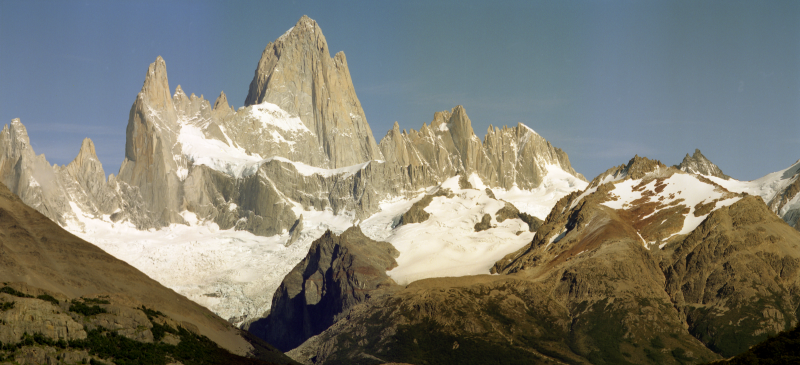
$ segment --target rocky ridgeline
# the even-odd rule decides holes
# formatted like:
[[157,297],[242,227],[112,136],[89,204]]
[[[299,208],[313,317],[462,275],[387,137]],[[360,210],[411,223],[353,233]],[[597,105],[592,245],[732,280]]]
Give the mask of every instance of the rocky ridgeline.
[[462,106],[457,106],[452,111],[436,112],[430,126],[424,123],[420,130],[401,131],[397,122],[379,144],[385,160],[402,166],[418,166],[423,167],[440,181],[458,174],[467,176],[476,173],[487,186],[509,189],[514,186],[522,189],[531,189],[539,186],[547,172],[547,165],[554,165],[571,174],[585,180],[582,176],[573,170],[567,156],[562,150],[554,147],[542,137],[529,128],[521,124],[513,128],[489,128],[483,144],[474,133],[470,120]]
[[[68,223],[81,224],[75,218],[77,213],[83,213],[95,217],[110,215],[113,220],[126,219],[143,228],[152,226],[152,220],[145,212],[138,189],[116,179],[112,173],[107,180],[104,171],[96,155],[94,145],[90,139],[85,139],[75,159],[66,166],[49,165],[44,155],[36,155],[30,144],[26,129],[19,119],[15,119],[0,132],[0,179],[9,189],[26,203],[62,226]],[[75,212],[69,203],[73,203],[79,208],[80,212]]]
[[379,201],[394,197],[411,197],[424,188],[434,186],[453,176],[476,174],[490,187],[531,189],[540,185],[551,164],[582,179],[570,166],[568,155],[522,124],[512,128],[490,128],[483,142],[475,135],[464,107],[436,113],[430,126],[424,123],[420,131],[400,132],[398,124],[377,145],[352,85],[345,56],[340,52],[331,59],[325,38],[316,22],[304,16],[291,30],[267,46],[259,62],[244,108],[233,110],[223,92],[212,105],[201,96],[186,95],[179,85],[171,94],[165,61],[159,56],[149,67],[141,90],[131,108],[126,133],[125,157],[118,174],[107,179],[90,140],[86,140],[74,162],[66,167],[50,166],[43,156],[35,156],[24,128],[16,119],[0,137],[0,173],[3,180],[24,201],[63,226],[71,222],[80,229],[77,215],[108,216],[111,221],[130,221],[140,229],[159,228],[173,223],[186,224],[182,211],[194,212],[199,219],[217,223],[223,229],[233,228],[267,236],[287,231],[298,224],[298,209],[348,211],[359,221],[379,211]]
[[681,163],[674,167],[686,172],[718,177],[727,180],[731,178],[729,176],[724,174],[718,166],[714,164],[703,155],[698,148],[691,156],[687,153]]

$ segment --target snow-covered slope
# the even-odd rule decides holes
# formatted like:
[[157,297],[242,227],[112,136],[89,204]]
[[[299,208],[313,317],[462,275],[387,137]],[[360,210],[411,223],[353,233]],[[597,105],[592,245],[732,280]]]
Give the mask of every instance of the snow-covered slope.
[[708,178],[724,187],[730,191],[747,193],[751,195],[759,196],[765,201],[772,211],[796,228],[798,228],[797,221],[800,216],[800,159],[786,169],[768,174],[761,178],[750,181],[741,181],[733,179],[726,180],[708,175]]
[[[713,211],[733,204],[742,199],[742,194],[730,191],[704,176],[685,172],[673,167],[667,167],[658,161],[636,156],[628,164],[613,168],[598,176],[589,184],[589,188],[561,208],[561,213],[580,208],[581,204],[598,205],[616,210],[616,215],[635,230],[644,247],[650,249],[663,248],[674,239],[687,235],[696,229]],[[551,231],[548,245],[569,236],[574,229],[574,222],[569,221],[559,230]]]
[[642,223],[641,227],[653,232],[652,224],[658,226],[665,223],[670,219],[681,218],[682,221],[678,230],[663,231],[660,237],[649,235],[647,240],[643,239],[646,248],[653,248],[655,243],[659,242],[659,248],[663,248],[672,236],[690,234],[713,211],[722,207],[731,205],[741,199],[741,196],[729,192],[689,174],[675,173],[665,179],[653,179],[644,184],[643,179],[625,180],[614,185],[614,189],[608,192],[612,200],[600,204],[614,209],[630,211],[637,223]]
[[[196,215],[186,211],[182,213],[189,225],[174,224],[160,230],[138,230],[131,223],[113,223],[106,214],[101,220],[84,214],[78,214],[81,225],[67,226],[69,230],[146,273],[164,285],[173,289],[238,325],[263,315],[270,307],[273,294],[286,274],[306,255],[312,242],[328,229],[339,234],[356,222],[370,238],[391,242],[401,253],[397,260],[399,266],[388,273],[400,284],[431,277],[487,274],[494,261],[530,242],[534,233],[528,231],[527,224],[518,219],[509,219],[498,224],[494,214],[505,205],[500,199],[506,198],[524,212],[543,218],[557,200],[570,192],[585,188],[587,183],[551,165],[550,172],[541,187],[531,191],[492,189],[497,199],[490,197],[475,174],[469,179],[476,189],[460,189],[457,176],[437,186],[421,190],[415,198],[394,197],[380,203],[382,211],[359,223],[352,211],[346,211],[335,214],[331,211],[304,210],[301,204],[295,203],[295,215],[303,214],[303,229],[299,239],[287,248],[290,236],[288,232],[268,237],[257,236],[246,231],[222,230],[214,222],[198,220]],[[395,227],[400,216],[427,193],[442,188],[450,189],[455,195],[451,198],[437,196],[426,210],[432,215],[426,222]],[[492,229],[475,233],[474,226],[486,212],[492,216]],[[327,175],[345,172],[346,168],[309,172]]]
[[[516,218],[497,222],[496,214],[505,204],[503,200],[511,202],[522,212],[544,219],[557,200],[573,191],[585,189],[587,183],[551,165],[543,183],[539,188],[530,191],[515,188],[510,191],[497,188],[492,190],[496,198],[490,197],[480,179],[474,173],[468,180],[474,188],[461,189],[458,176],[449,179],[439,186],[432,189],[448,189],[455,194],[452,198],[445,196],[435,197],[425,211],[432,215],[425,222],[403,225],[393,228],[399,219],[422,195],[412,200],[400,200],[383,204],[383,210],[361,223],[361,230],[372,239],[391,242],[401,255],[397,258],[398,267],[389,272],[390,277],[402,285],[424,278],[486,274],[497,260],[530,242],[535,232],[529,232],[527,223]],[[485,214],[490,214],[492,229],[476,232],[475,226]]]
[[198,221],[194,214],[186,211],[183,214],[189,225],[174,224],[160,230],[139,230],[130,223],[116,223],[111,221],[108,216],[98,219],[85,215],[78,215],[83,227],[69,225],[65,227],[74,234],[94,244],[116,257],[125,261],[159,282],[207,308],[237,325],[251,318],[260,316],[269,309],[273,293],[285,276],[307,253],[312,241],[329,229],[336,233],[341,233],[352,224],[353,216],[345,214],[335,215],[330,211],[304,211],[304,228],[298,240],[286,248],[286,243],[289,239],[288,233],[267,237],[257,236],[251,233],[232,229],[222,230],[215,223]]
[[[327,177],[339,174],[351,174],[371,162],[370,161],[337,169],[329,169],[314,167],[298,161],[293,161],[288,158],[296,152],[296,145],[298,140],[314,138],[313,133],[296,117],[289,114],[276,105],[267,102],[244,108],[238,113],[246,119],[246,124],[260,126],[254,133],[261,140],[259,144],[284,147],[270,150],[271,155],[266,158],[241,146],[237,139],[231,139],[225,129],[220,129],[221,134],[213,135],[209,133],[210,121],[197,114],[193,119],[178,118],[179,129],[177,139],[181,149],[180,156],[174,156],[175,161],[185,161],[192,165],[204,165],[214,170],[235,178],[240,178],[252,175],[257,171],[259,166],[273,160],[277,160],[293,164],[299,173],[308,176],[316,174]],[[179,178],[186,179],[187,166],[179,166]]]

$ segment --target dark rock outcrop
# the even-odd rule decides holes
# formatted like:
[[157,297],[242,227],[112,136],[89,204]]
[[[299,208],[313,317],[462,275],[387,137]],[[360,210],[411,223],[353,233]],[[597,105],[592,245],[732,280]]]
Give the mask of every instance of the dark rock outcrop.
[[475,232],[478,232],[487,230],[491,228],[492,228],[491,221],[491,215],[489,214],[484,214],[481,219],[481,221],[475,224],[474,228]]
[[427,220],[430,216],[430,214],[424,210],[432,201],[436,197],[444,196],[452,198],[453,194],[449,189],[441,188],[432,194],[427,194],[421,199],[413,204],[409,210],[402,215],[398,221],[397,226],[415,223],[421,223]]
[[519,219],[525,222],[529,227],[529,231],[533,232],[537,231],[543,222],[538,218],[529,214],[520,211],[512,204],[508,202],[505,202],[505,206],[498,211],[495,216],[498,223],[505,221],[507,219]]
[[249,328],[250,332],[264,339],[283,351],[289,350],[299,345],[309,338],[323,331],[336,321],[348,315],[350,309],[357,304],[397,289],[397,285],[386,275],[386,271],[392,269],[397,265],[394,259],[399,253],[391,244],[370,240],[357,226],[350,228],[338,236],[328,231],[313,243],[306,258],[297,265],[284,279],[273,298],[273,303],[269,314],[266,318],[253,322]]

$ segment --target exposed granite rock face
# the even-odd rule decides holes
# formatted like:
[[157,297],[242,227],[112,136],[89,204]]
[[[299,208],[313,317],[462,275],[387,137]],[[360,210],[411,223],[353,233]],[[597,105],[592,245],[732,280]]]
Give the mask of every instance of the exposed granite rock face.
[[167,78],[166,64],[160,56],[149,66],[142,89],[139,93],[130,111],[126,135],[125,158],[121,165],[117,180],[139,189],[145,208],[155,219],[155,225],[159,227],[174,223],[184,223],[183,218],[179,215],[182,198],[182,191],[178,174],[178,165],[173,156],[180,155],[180,146],[176,143],[178,127],[178,114],[172,99]]
[[585,178],[571,167],[567,154],[559,148],[553,146],[541,136],[521,123],[512,128],[507,127],[499,128],[490,126],[483,143],[484,149],[492,161],[498,177],[498,186],[508,188],[515,185],[521,189],[530,189],[538,187],[542,182],[541,178],[547,173],[547,165],[555,165],[567,172],[585,181]]
[[229,105],[227,98],[224,92],[220,92],[220,94],[216,100],[213,107],[213,111],[217,119],[223,119],[227,115],[231,113],[235,113],[234,108]]
[[0,134],[0,177],[6,186],[30,206],[39,211],[60,224],[65,224],[71,212],[68,199],[59,183],[58,177],[52,166],[47,162],[44,155],[36,155],[31,146],[26,129],[19,119],[14,119],[10,124],[5,126]]
[[[72,201],[79,205],[82,211],[93,215],[110,214],[120,209],[121,199],[115,191],[114,185],[114,178],[107,182],[104,170],[96,154],[94,145],[90,138],[85,138],[78,154],[74,160],[64,168],[57,169],[60,173],[61,181]],[[69,186],[76,183],[78,186]]]
[[567,156],[562,150],[556,148],[529,128],[521,124],[513,128],[506,127],[502,129],[490,127],[482,144],[471,127],[471,122],[462,106],[457,106],[451,111],[436,112],[430,127],[425,123],[419,131],[413,130],[401,132],[397,123],[380,142],[381,150],[387,162],[405,166],[422,166],[440,181],[458,174],[466,177],[473,173],[477,174],[484,183],[492,187],[530,189],[538,187],[547,172],[547,165],[555,165],[567,172],[581,179],[586,180],[572,169]]
[[253,322],[248,330],[284,351],[291,349],[324,330],[339,319],[344,318],[352,307],[371,298],[390,292],[398,287],[393,280],[386,275],[386,271],[392,269],[397,265],[394,259],[400,254],[391,244],[372,240],[365,236],[357,226],[350,228],[339,236],[328,231],[313,243],[306,258],[288,274],[275,294],[270,312],[266,318]]
[[[184,224],[183,211],[195,213],[200,220],[216,222],[223,229],[235,228],[269,236],[290,230],[297,220],[298,209],[349,211],[362,220],[379,211],[379,201],[400,196],[412,198],[419,189],[434,186],[460,173],[459,185],[471,186],[467,178],[475,172],[489,186],[529,189],[539,185],[550,164],[576,175],[564,153],[521,124],[515,128],[491,129],[483,145],[475,134],[463,106],[435,114],[430,127],[425,124],[419,132],[401,133],[397,123],[378,148],[354,91],[343,53],[331,58],[323,35],[315,21],[303,16],[294,28],[267,47],[256,70],[245,107],[235,111],[222,92],[212,105],[201,96],[187,95],[179,85],[171,96],[165,61],[160,56],[149,67],[141,90],[131,108],[126,133],[125,159],[117,176],[105,177],[90,140],[85,140],[76,159],[66,167],[50,167],[43,156],[34,156],[21,123],[14,122],[0,143],[5,155],[0,163],[3,181],[29,204],[63,226],[69,221],[80,228],[75,214],[84,214],[98,218],[108,215],[113,222],[128,221],[140,229],[160,228],[170,224]],[[73,212],[70,201],[78,207]]]
[[290,235],[290,239],[286,242],[285,246],[288,247],[295,243],[300,237],[300,235],[303,229],[303,215],[301,214],[295,223],[289,231]]
[[719,167],[714,164],[703,155],[698,148],[691,157],[688,153],[687,153],[682,162],[674,167],[686,172],[718,177],[724,179],[730,179],[730,177],[724,174]]
[[119,209],[121,201],[119,195],[114,188],[113,178],[107,183],[102,166],[97,158],[92,141],[88,138],[84,140],[78,155],[68,166],[49,165],[44,155],[36,155],[30,144],[26,129],[19,119],[15,119],[0,132],[0,179],[13,193],[17,195],[27,204],[61,225],[65,225],[68,221],[73,224],[80,225],[69,202],[75,203],[82,213],[97,216],[101,214],[110,214]]
[[256,105],[266,101],[277,105],[291,114],[299,117],[316,136],[329,161],[329,165],[321,167],[339,168],[382,158],[353,87],[344,52],[339,52],[331,59],[325,37],[315,21],[304,15],[294,27],[274,42],[269,43],[262,54],[244,106]]
[[[235,113],[231,113],[220,119],[215,121],[224,132],[229,143],[243,149],[248,153],[265,158],[276,156],[283,157],[289,160],[303,163],[311,166],[326,167],[330,165],[326,153],[318,142],[317,135],[311,130],[306,127],[300,119],[272,104],[260,104],[243,108]],[[289,123],[269,123],[274,120],[286,121]]]

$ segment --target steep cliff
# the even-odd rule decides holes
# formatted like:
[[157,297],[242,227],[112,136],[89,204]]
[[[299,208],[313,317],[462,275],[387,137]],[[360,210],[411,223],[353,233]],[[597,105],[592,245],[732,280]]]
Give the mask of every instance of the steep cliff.
[[354,89],[344,53],[340,51],[331,59],[326,40],[317,22],[304,15],[295,26],[265,48],[260,59],[245,102],[245,107],[268,102],[274,104],[291,114],[300,118],[307,128],[315,134],[328,159],[328,163],[315,166],[339,168],[382,158]]

